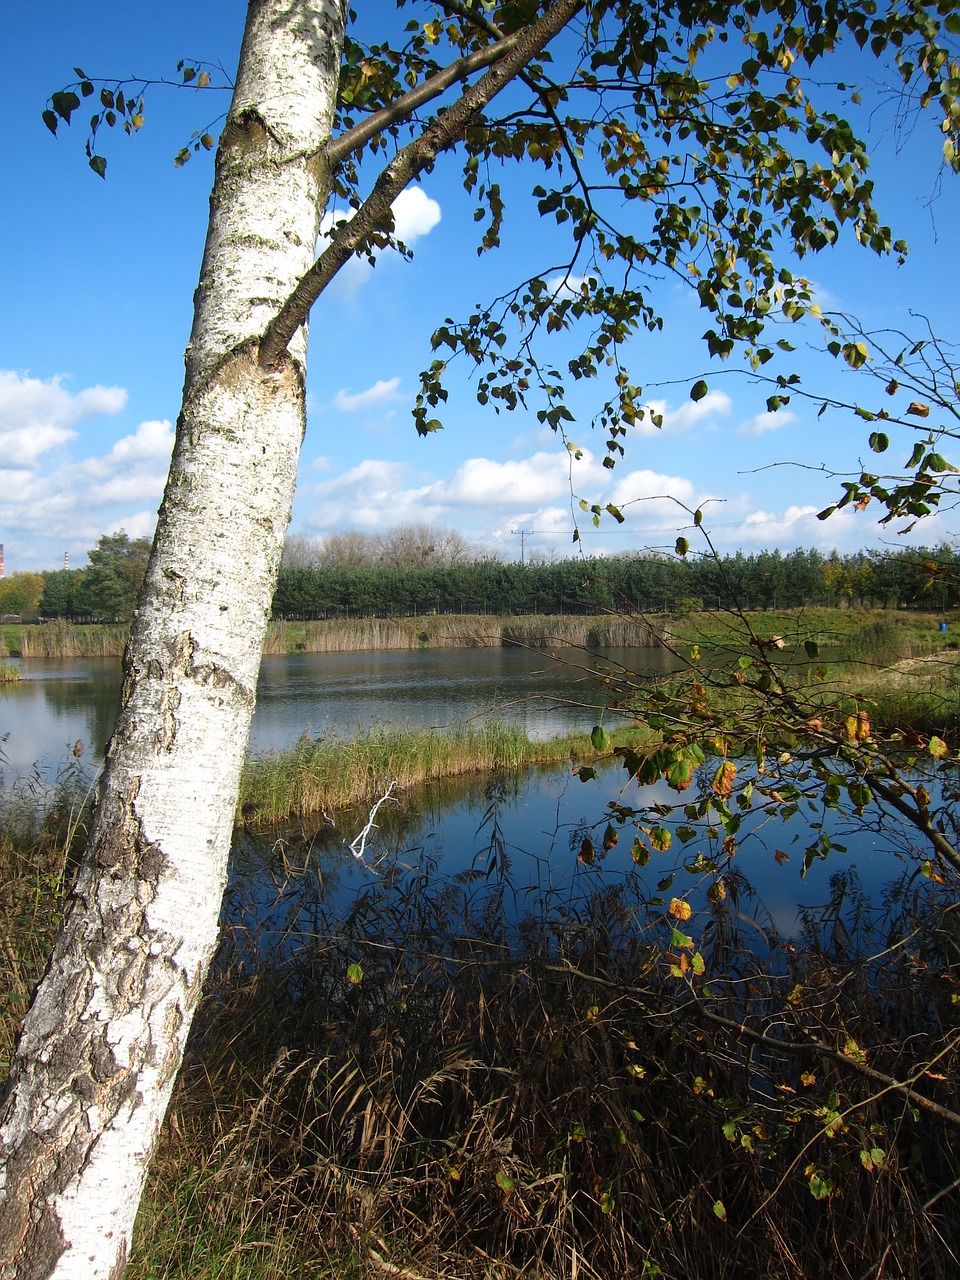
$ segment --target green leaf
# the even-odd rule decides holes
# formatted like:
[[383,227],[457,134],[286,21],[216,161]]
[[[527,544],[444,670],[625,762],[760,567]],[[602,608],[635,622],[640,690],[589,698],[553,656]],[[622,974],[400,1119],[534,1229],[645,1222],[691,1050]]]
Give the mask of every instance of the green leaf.
[[104,180],[107,164],[106,159],[102,156],[94,154],[89,158],[89,167],[99,176]]
[[949,753],[949,749],[946,743],[939,737],[935,735],[931,737],[928,746],[928,752],[936,759],[944,759]]
[[348,965],[346,973],[348,980],[351,984],[358,985],[363,981],[363,971],[362,967],[357,961]]
[[874,432],[870,434],[869,441],[870,448],[877,453],[881,453],[887,450],[889,446],[889,438],[884,432]]
[[649,833],[651,845],[659,852],[665,852],[669,849],[672,842],[672,837],[671,833],[668,829],[661,826],[654,826]]
[[704,398],[708,393],[708,386],[705,380],[700,379],[691,387],[690,396],[691,400],[697,402]]
[[508,1196],[515,1190],[515,1182],[505,1171],[501,1170],[496,1173],[496,1183],[503,1193]]
[[42,118],[44,123],[51,133],[55,136],[57,132],[58,123],[58,119],[56,115],[53,111],[47,109],[42,112]]
[[641,867],[646,865],[650,857],[650,852],[638,839],[635,840],[631,849],[631,856],[634,863]]
[[869,353],[865,343],[861,342],[855,343],[848,343],[843,346],[842,353],[845,360],[851,368],[858,369],[862,367],[867,361],[869,357]]
[[819,658],[819,646],[817,642],[809,639],[804,641],[804,647],[807,657],[811,659]]
[[681,536],[676,539],[675,548],[676,554],[682,557],[687,555],[689,551],[689,541],[684,537]]
[[714,1215],[722,1222],[727,1222],[727,1212],[722,1200],[716,1200],[712,1206]]
[[80,103],[79,97],[71,91],[64,91],[53,94],[50,101],[55,113],[69,124],[71,113],[79,107]]
[[605,752],[609,750],[611,743],[610,735],[602,726],[598,725],[593,728],[591,735],[591,743],[598,752]]

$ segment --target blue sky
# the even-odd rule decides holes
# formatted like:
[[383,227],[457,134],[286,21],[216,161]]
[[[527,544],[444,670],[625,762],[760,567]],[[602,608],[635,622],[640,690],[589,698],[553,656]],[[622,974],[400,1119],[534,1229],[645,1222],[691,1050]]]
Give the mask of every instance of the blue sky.
[[[472,201],[462,192],[455,160],[448,160],[401,199],[397,228],[416,253],[411,263],[385,254],[374,269],[354,263],[316,305],[311,324],[309,419],[291,530],[313,536],[353,528],[376,532],[409,520],[453,526],[484,547],[518,559],[523,528],[528,553],[572,553],[571,490],[593,501],[625,503],[626,525],[582,526],[587,554],[670,547],[686,518],[672,497],[691,507],[706,501],[705,518],[719,549],[812,546],[847,550],[897,541],[868,511],[817,522],[813,514],[837,496],[838,482],[815,472],[823,464],[849,470],[866,451],[865,425],[798,400],[774,418],[764,414],[767,390],[711,367],[698,337],[709,325],[693,294],[667,282],[655,296],[666,323],[663,335],[638,337],[630,346],[634,378],[665,417],[662,431],[636,432],[615,472],[601,468],[602,445],[586,425],[600,398],[596,382],[578,389],[572,435],[585,454],[575,466],[561,442],[523,411],[497,416],[477,405],[467,381],[454,369],[444,431],[419,440],[409,415],[420,369],[432,358],[428,335],[447,316],[460,317],[532,269],[550,267],[555,235],[522,203],[508,208],[501,252],[476,257]],[[85,110],[54,140],[39,118],[47,95],[72,80],[75,64],[89,75],[172,76],[181,57],[235,65],[245,7],[239,0],[169,1],[133,10],[112,0],[37,0],[7,11],[0,69],[4,107],[4,196],[0,206],[4,251],[0,282],[0,530],[8,571],[78,565],[102,532],[152,533],[171,447],[212,175],[212,156],[198,155],[178,171],[171,160],[193,131],[205,129],[228,103],[210,92],[151,90],[144,127],[134,139],[109,138],[107,182],[90,173],[83,152]],[[803,263],[825,306],[854,312],[867,327],[896,324],[920,331],[909,310],[929,316],[945,338],[956,337],[960,258],[956,250],[960,185],[947,174],[938,193],[940,138],[932,118],[897,136],[887,110],[873,113],[874,175],[882,215],[913,250],[902,268],[849,243]],[[826,393],[852,381],[832,361],[804,351],[802,334],[789,332],[800,348],[789,365]],[[919,529],[913,539],[934,542],[958,531],[949,512]],[[689,400],[689,385],[705,373],[712,389],[697,405]],[[537,180],[514,170],[504,187],[522,190]]]

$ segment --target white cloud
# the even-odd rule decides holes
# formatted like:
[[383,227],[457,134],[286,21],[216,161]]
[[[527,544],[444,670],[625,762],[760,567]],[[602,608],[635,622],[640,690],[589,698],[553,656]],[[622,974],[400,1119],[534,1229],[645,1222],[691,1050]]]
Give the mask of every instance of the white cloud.
[[620,476],[610,495],[610,500],[620,508],[639,503],[644,503],[643,517],[646,518],[652,506],[660,510],[670,510],[674,519],[682,518],[683,512],[677,504],[681,503],[688,507],[693,507],[705,501],[705,495],[697,493],[693,484],[686,478],[658,473],[648,469],[639,469]]
[[743,547],[780,547],[786,549],[797,547],[816,547],[822,550],[829,550],[836,546],[851,551],[863,545],[865,537],[875,536],[875,528],[851,510],[839,511],[826,521],[817,520],[818,505],[792,504],[779,513],[761,508],[747,514],[741,522],[714,532],[716,545]]
[[[449,479],[431,486],[429,492],[432,499],[451,506],[516,506],[520,504],[534,506],[555,500],[571,490],[571,456],[566,452],[537,452],[528,459],[499,462],[486,458],[472,458],[460,466]],[[593,465],[592,455],[584,450],[581,459],[574,464],[574,483],[579,487],[597,480],[601,469]]]
[[76,433],[66,428],[48,425],[27,427],[0,432],[0,455],[8,466],[14,468],[33,469],[43,454],[75,438]]
[[128,471],[145,463],[152,463],[162,460],[164,464],[163,471],[165,475],[175,439],[173,425],[167,420],[153,420],[140,423],[133,435],[124,436],[114,444],[109,454],[99,457],[89,458],[79,465],[87,475],[94,477],[108,476],[121,469]]
[[775,412],[767,411],[758,414],[742,423],[737,429],[737,435],[743,437],[755,437],[770,432],[775,431],[799,421],[799,416],[786,408]]
[[557,275],[547,280],[547,289],[552,295],[567,297],[579,297],[585,284],[596,285],[597,278],[592,275],[578,275],[569,273],[565,275]]
[[441,208],[438,202],[427,195],[419,185],[411,185],[402,192],[392,204],[395,226],[395,236],[408,245],[429,233],[441,220]]
[[333,403],[337,410],[348,413],[364,411],[376,406],[393,403],[404,398],[399,391],[400,377],[395,377],[387,380],[379,380],[372,386],[358,393],[351,393],[345,388],[340,389],[335,395]]
[[127,401],[127,392],[124,388],[96,386],[72,393],[63,387],[64,375],[57,374],[45,381],[13,370],[0,370],[0,457],[7,466],[29,469],[35,467],[44,454],[67,443],[77,436],[72,427],[81,420],[105,414],[114,414],[123,409]]
[[[643,420],[635,424],[638,434],[653,436],[659,434],[681,434],[697,424],[714,417],[724,416],[730,412],[732,401],[726,393],[715,390],[709,392],[698,401],[689,400],[672,409],[665,400],[651,400],[644,406],[647,412]],[[651,419],[654,414],[662,416],[662,425],[658,429]]]
[[[439,203],[427,195],[419,185],[413,185],[406,188],[391,205],[394,216],[394,235],[408,247],[427,234],[440,222],[442,214]],[[370,278],[373,269],[366,257],[352,257],[340,270],[330,287],[332,291],[341,296],[353,296]],[[324,250],[332,228],[339,222],[352,220],[354,210],[328,211],[322,215],[317,248],[318,254]],[[373,256],[380,257],[380,251],[375,251]]]
[[[24,558],[30,556],[35,567],[51,567],[51,556],[41,548],[55,545],[57,562],[66,548],[75,564],[100,534],[124,528],[133,536],[151,535],[156,521],[156,509],[164,487],[175,433],[171,422],[163,420],[142,421],[134,432],[116,441],[107,453],[76,460],[68,458],[47,469],[30,472],[0,472],[0,524],[8,530],[8,539]],[[0,459],[10,465],[9,456]],[[79,411],[75,403],[70,411]]]
[[[571,458],[565,450],[539,452],[526,459],[500,462],[487,458],[473,458],[462,464],[447,478],[420,483],[405,463],[371,459],[336,476],[326,477],[301,494],[297,505],[309,527],[319,530],[351,527],[381,529],[409,520],[453,524],[473,537],[491,537],[495,529],[521,523],[544,530],[570,528],[570,512],[559,505],[570,498]],[[573,484],[583,487],[605,483],[610,475],[585,452],[582,460],[573,464]]]

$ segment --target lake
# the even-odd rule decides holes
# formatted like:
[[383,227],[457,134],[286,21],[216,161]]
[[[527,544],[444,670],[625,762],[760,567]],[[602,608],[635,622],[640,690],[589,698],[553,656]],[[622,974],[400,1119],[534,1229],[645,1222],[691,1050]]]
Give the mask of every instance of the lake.
[[[486,714],[520,725],[532,738],[552,737],[571,730],[591,730],[605,701],[597,670],[626,668],[641,675],[669,671],[670,654],[662,649],[611,649],[599,657],[572,650],[558,651],[558,659],[517,647],[503,647],[324,654],[271,655],[263,658],[250,747],[254,755],[284,748],[305,732],[314,735],[334,729],[345,736],[378,723],[444,727]],[[0,686],[0,736],[8,735],[4,748],[8,777],[37,765],[51,777],[77,741],[98,761],[112,730],[121,684],[119,659],[17,659],[22,679],[16,684]]]
[[[520,779],[482,779],[427,788],[382,811],[361,865],[316,822],[296,831],[244,836],[238,842],[238,865],[251,858],[260,869],[240,887],[227,909],[258,934],[274,932],[278,909],[288,930],[298,931],[301,907],[314,920],[320,896],[339,911],[358,896],[407,890],[408,878],[429,869],[433,882],[502,886],[517,918],[530,901],[572,911],[600,886],[621,884],[649,899],[677,866],[677,881],[664,894],[682,893],[701,906],[708,879],[683,870],[699,850],[712,857],[717,840],[655,856],[641,872],[632,863],[630,832],[592,869],[577,859],[582,834],[604,822],[606,801],[619,797],[627,780],[622,771],[608,767],[596,782],[583,784],[563,767],[530,770]],[[443,727],[488,713],[521,725],[530,735],[543,737],[593,727],[604,704],[603,671],[625,668],[641,674],[666,672],[671,657],[663,650],[614,650],[599,657],[564,650],[559,659],[513,647],[269,656],[263,662],[251,739],[255,755],[281,749],[304,733],[351,732],[382,722]],[[789,936],[799,931],[803,911],[822,907],[832,899],[831,876],[853,871],[871,894],[915,864],[907,834],[891,824],[844,833],[831,813],[832,836],[848,847],[799,876],[811,822],[824,814],[798,818],[787,828],[756,813],[746,820],[726,876],[743,901],[734,907],[759,949],[770,930]],[[21,660],[22,681],[0,692],[0,722],[7,784],[38,769],[45,780],[52,780],[78,740],[92,768],[109,736],[120,686],[120,663],[115,660]],[[677,795],[663,784],[640,793],[632,784],[626,799],[638,803],[675,802]],[[290,850],[314,871],[296,886],[287,876]],[[342,815],[343,837],[349,842],[364,823],[361,815]],[[307,855],[322,848],[322,876]],[[257,925],[250,920],[250,902],[256,906]]]

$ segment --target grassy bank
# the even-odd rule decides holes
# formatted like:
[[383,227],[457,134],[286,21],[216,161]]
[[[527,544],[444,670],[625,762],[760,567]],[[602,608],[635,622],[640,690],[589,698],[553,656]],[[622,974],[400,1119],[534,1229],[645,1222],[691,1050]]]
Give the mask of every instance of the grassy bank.
[[[247,762],[242,776],[239,809],[245,821],[267,825],[296,817],[372,803],[382,795],[389,782],[395,782],[399,791],[430,781],[504,769],[515,770],[528,765],[590,758],[596,754],[587,733],[542,741],[531,741],[520,728],[494,722],[438,734],[428,729],[379,728],[346,740],[331,734],[316,740],[303,739],[281,753]],[[645,735],[643,730],[621,730],[613,735],[613,744],[637,746]]]
[[[684,616],[658,615],[643,619],[621,614],[588,616],[529,615],[520,617],[481,615],[435,615],[396,619],[352,618],[306,622],[284,621],[269,624],[265,653],[332,652],[455,647],[497,647],[506,643],[539,648],[601,648],[658,646],[665,635],[674,644],[738,648],[749,642],[751,632],[763,637],[780,634],[787,644],[802,644],[803,638],[816,638],[823,647],[857,645],[876,652],[894,645],[900,658],[943,650],[960,639],[960,618],[950,620],[950,631],[944,635],[938,628],[945,615],[895,611],[814,608],[746,613],[742,619],[728,613],[706,612]],[[122,656],[127,630],[123,625],[74,625],[61,620],[34,626],[7,626],[0,630],[0,656],[49,657]]]
[[[511,643],[537,648],[566,647],[627,647],[659,644],[657,627],[625,616],[526,616],[518,618],[478,615],[433,615],[425,617],[388,619],[352,618],[307,622],[283,621],[270,623],[264,651],[268,654],[343,652],[454,647],[496,647]],[[76,625],[59,620],[35,626],[8,625],[0,630],[0,656],[40,658],[121,657],[128,633],[125,625]]]
[[[737,713],[750,704],[768,703],[772,711],[777,705],[754,687],[768,659],[773,673],[782,672],[813,714],[832,709],[846,714],[865,709],[876,727],[886,730],[911,730],[923,733],[954,733],[960,726],[960,620],[943,615],[888,611],[805,610],[752,613],[741,618],[716,614],[698,614],[672,624],[669,641],[683,658],[696,653],[693,668],[711,685],[710,702],[715,711]],[[752,658],[743,688],[728,680],[735,663]],[[813,642],[818,648],[808,653],[805,643]],[[948,630],[939,629],[946,619]]]
[[[738,615],[728,612],[704,612],[666,619],[666,631],[671,642],[686,645],[696,644],[742,650],[752,634],[765,640],[778,635],[788,647],[802,647],[806,639],[814,640],[824,649],[843,650],[850,656],[859,655],[880,661],[939,651],[960,643],[960,617],[954,614],[872,609],[832,609],[813,607],[802,609],[753,611]],[[941,622],[947,622],[948,632],[940,632]]]

